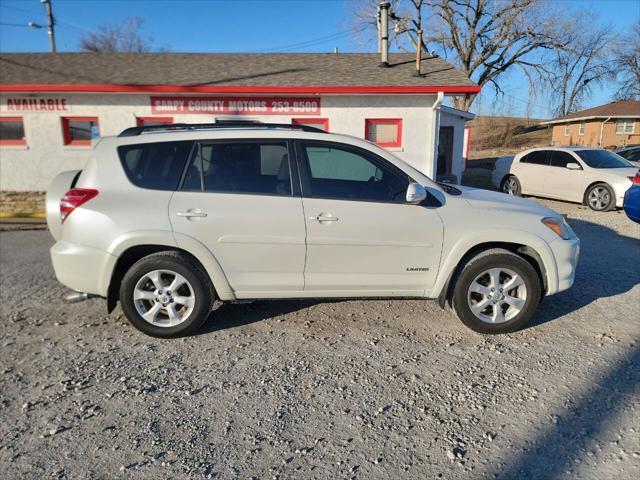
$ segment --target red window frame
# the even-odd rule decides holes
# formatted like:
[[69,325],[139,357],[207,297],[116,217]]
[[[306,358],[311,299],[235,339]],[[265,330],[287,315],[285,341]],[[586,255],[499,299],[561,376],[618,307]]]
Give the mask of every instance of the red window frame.
[[144,116],[136,117],[136,126],[141,127],[139,126],[144,126],[147,122],[151,123],[172,124],[174,123],[174,117],[162,117]]
[[21,139],[17,140],[5,139],[0,139],[0,146],[26,146],[26,134],[24,127],[24,118],[21,116],[0,116],[0,122],[16,122],[18,121],[22,123],[23,133],[25,133],[25,137]]
[[329,132],[329,118],[292,118],[291,123],[294,124],[310,124],[317,125],[325,131]]
[[79,116],[77,117],[61,117],[63,136],[63,144],[67,146],[91,146],[93,140],[72,140],[71,135],[69,123],[75,121],[95,122],[99,129],[99,124],[98,117],[89,117],[85,116],[81,117]]
[[374,141],[368,138],[369,130],[369,126],[373,124],[381,124],[396,125],[397,129],[397,136],[395,142],[375,142],[378,146],[385,147],[401,147],[402,143],[402,118],[376,118],[374,119],[365,119],[365,131],[364,138],[368,140]]

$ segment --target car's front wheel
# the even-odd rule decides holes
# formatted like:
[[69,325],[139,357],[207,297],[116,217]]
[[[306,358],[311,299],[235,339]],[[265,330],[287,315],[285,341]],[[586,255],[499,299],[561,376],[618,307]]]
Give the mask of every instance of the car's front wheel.
[[509,195],[521,196],[521,186],[519,180],[513,175],[508,175],[502,182],[501,187],[501,191]]
[[213,303],[213,291],[207,274],[199,264],[188,256],[179,252],[160,252],[144,257],[133,265],[125,274],[121,284],[119,297],[123,311],[132,325],[141,331],[154,337],[169,338],[188,335],[196,331],[207,318]]
[[470,260],[463,268],[454,287],[453,298],[453,306],[458,316],[465,325],[477,332],[493,334],[512,332],[520,329],[527,324],[537,309],[541,296],[541,283],[536,271],[528,261],[517,255],[506,250],[498,249],[482,253]]
[[615,208],[615,195],[612,188],[608,185],[604,183],[600,183],[594,185],[589,188],[585,196],[587,205],[594,211],[609,211]]

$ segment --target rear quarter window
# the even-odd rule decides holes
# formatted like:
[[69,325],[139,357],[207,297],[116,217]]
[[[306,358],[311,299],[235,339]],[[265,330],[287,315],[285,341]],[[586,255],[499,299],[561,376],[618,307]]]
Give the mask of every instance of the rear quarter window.
[[181,142],[164,142],[127,145],[118,147],[118,154],[122,165],[129,180],[138,187],[159,190],[176,190],[180,181],[183,171],[193,143],[189,141]]

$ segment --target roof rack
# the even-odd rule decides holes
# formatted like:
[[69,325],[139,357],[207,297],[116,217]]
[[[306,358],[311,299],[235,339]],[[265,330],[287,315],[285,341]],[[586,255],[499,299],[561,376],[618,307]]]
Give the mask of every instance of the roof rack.
[[219,120],[215,123],[203,123],[193,124],[185,123],[165,124],[131,127],[124,130],[117,137],[122,137],[137,136],[145,132],[160,131],[188,131],[232,128],[249,128],[272,129],[286,129],[317,133],[326,133],[326,131],[319,128],[298,124],[266,123],[250,120],[223,120]]

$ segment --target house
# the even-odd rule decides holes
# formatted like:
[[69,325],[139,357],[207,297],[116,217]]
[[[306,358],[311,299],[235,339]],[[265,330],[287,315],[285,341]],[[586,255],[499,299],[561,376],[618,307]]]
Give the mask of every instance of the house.
[[128,127],[153,123],[208,123],[229,117],[279,123],[299,123],[317,126],[329,131],[364,137],[391,151],[432,178],[447,178],[459,181],[464,167],[464,148],[465,124],[474,115],[441,105],[446,95],[476,94],[481,89],[443,59],[433,56],[424,58],[420,77],[415,75],[415,56],[411,54],[388,54],[388,64],[381,64],[379,54],[307,53],[275,54],[84,53],[34,54],[10,53],[0,55],[0,191],[44,191],[51,179],[61,171],[81,168],[90,156],[92,146],[101,136],[118,134]]
[[563,146],[574,145],[610,148],[636,144],[640,144],[640,101],[630,100],[622,100],[577,112],[548,121],[541,124],[553,126],[552,139],[552,146]]

